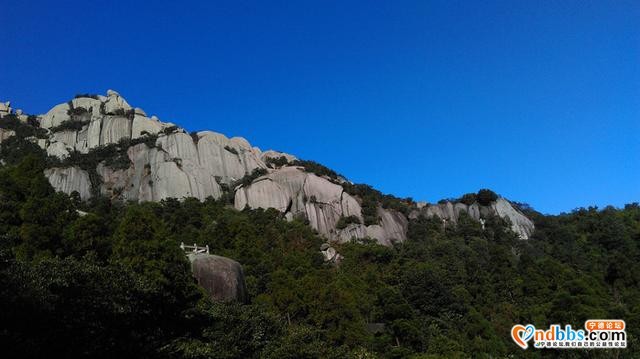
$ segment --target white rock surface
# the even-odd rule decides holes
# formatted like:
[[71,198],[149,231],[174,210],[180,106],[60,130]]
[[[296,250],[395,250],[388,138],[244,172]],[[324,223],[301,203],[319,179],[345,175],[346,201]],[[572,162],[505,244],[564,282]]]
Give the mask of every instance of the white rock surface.
[[70,149],[62,142],[53,142],[46,148],[47,155],[59,158],[60,159],[64,159],[68,157],[70,153]]
[[164,151],[156,148],[148,148],[145,143],[130,147],[127,154],[132,164],[127,170],[114,170],[103,165],[98,166],[98,173],[102,176],[104,183],[100,191],[107,196],[116,197],[120,195],[126,200],[141,201],[157,201],[168,198],[178,198],[193,197],[203,200],[210,196],[217,198],[221,197],[222,192],[212,173],[188,161],[177,161],[175,157]]
[[266,168],[264,164],[256,155],[252,150],[251,147],[246,145],[240,138],[236,138],[232,141],[225,136],[221,134],[210,131],[197,132],[197,147],[199,159],[199,163],[204,167],[210,169],[226,183],[231,183],[242,178],[247,174],[252,172],[256,168]]
[[269,159],[278,159],[282,157],[287,158],[285,159],[289,162],[287,163],[292,163],[297,159],[295,156],[285,153],[277,151],[271,150],[267,150],[269,151],[262,152],[260,155],[260,159],[264,162],[265,162]]
[[53,187],[55,189],[69,194],[76,191],[80,194],[81,199],[85,200],[91,198],[91,193],[90,191],[91,187],[88,173],[85,171],[77,167],[70,167],[66,168],[54,168],[46,169],[44,173]]
[[0,128],[0,143],[15,135],[15,131],[11,130],[5,129]]
[[53,133],[51,137],[51,141],[54,142],[60,142],[67,146],[71,148],[75,147],[77,143],[77,131],[69,130],[64,130],[66,131],[61,131]]
[[503,198],[499,198],[496,202],[492,204],[492,207],[500,217],[510,219],[512,230],[516,233],[523,239],[529,239],[534,230],[534,225],[532,221],[517,210],[506,200]]
[[81,97],[71,100],[73,108],[82,108],[95,115],[99,115],[102,102],[98,99],[95,99],[87,97]]
[[132,110],[132,108],[125,99],[121,97],[118,93],[112,90],[107,90],[107,99],[104,103],[104,110],[106,114],[116,114],[120,111],[126,112]]
[[321,247],[321,252],[324,258],[324,262],[326,263],[330,263],[335,265],[339,265],[343,258],[343,256],[337,252],[335,248],[331,247],[329,243],[324,243]]
[[130,138],[131,134],[131,120],[125,117],[119,116],[105,116],[102,121],[102,126],[100,134],[100,144],[103,145],[114,143],[116,143],[122,139]]
[[11,114],[12,110],[9,101],[5,102],[0,102],[0,118],[1,118],[9,114]]
[[134,117],[132,125],[132,131],[131,138],[134,139],[138,138],[143,137],[145,132],[151,135],[155,135],[161,132],[163,128],[162,124],[159,121],[147,118],[146,115],[136,114]]
[[376,239],[379,243],[388,245],[394,241],[402,241],[406,239],[407,221],[402,214],[379,208],[379,214],[382,219],[380,225],[351,225],[341,231],[336,229],[336,224],[341,217],[356,216],[362,222],[361,207],[357,199],[345,192],[341,186],[331,182],[312,173],[307,173],[296,167],[283,167],[257,179],[249,186],[237,188],[235,195],[235,205],[236,209],[251,208],[274,208],[286,214],[291,218],[302,215],[308,219],[311,226],[329,239],[346,241],[353,237],[358,238],[370,237]]
[[470,205],[459,203],[446,202],[433,205],[425,205],[420,210],[413,213],[410,217],[415,217],[420,214],[422,214],[428,217],[435,216],[451,222],[457,222],[462,212],[466,213],[473,219],[478,221],[483,218],[493,215],[508,219],[511,223],[511,229],[523,239],[528,239],[533,232],[535,227],[533,222],[512,206],[506,199],[499,197],[497,201],[493,202],[488,206],[482,206],[477,203]]
[[54,107],[45,114],[41,116],[40,120],[40,124],[42,128],[48,129],[54,127],[59,126],[62,122],[70,120],[70,116],[67,114],[70,109],[68,103],[63,103]]

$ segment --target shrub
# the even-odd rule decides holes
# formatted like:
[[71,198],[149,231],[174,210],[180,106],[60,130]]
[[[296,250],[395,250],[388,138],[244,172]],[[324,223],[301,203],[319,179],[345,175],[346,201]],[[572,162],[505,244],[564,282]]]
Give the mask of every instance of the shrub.
[[365,224],[368,223],[377,224],[377,205],[380,204],[385,209],[392,209],[408,215],[413,205],[413,200],[409,198],[403,200],[392,195],[386,195],[368,185],[362,184],[353,184],[345,181],[342,185],[344,191],[350,194],[362,198],[363,200],[367,199],[365,204],[369,207],[366,211],[370,214],[366,217],[363,210],[363,217],[365,217]]
[[466,193],[468,194],[464,194],[458,201],[467,205],[471,205],[475,203],[477,200],[477,195],[474,193]]
[[293,163],[294,166],[298,166],[303,167],[306,172],[310,172],[315,174],[319,176],[326,176],[335,180],[339,177],[343,177],[336,172],[323,165],[320,164],[314,161],[300,160],[295,160]]
[[484,206],[490,205],[490,204],[498,199],[498,195],[494,192],[488,189],[482,189],[478,191],[477,195],[477,199],[478,203]]
[[336,224],[336,228],[341,230],[342,229],[346,228],[349,224],[359,224],[361,223],[358,217],[354,215],[351,215],[346,217],[344,216],[340,217],[340,218]]
[[192,131],[190,134],[191,137],[194,143],[197,144],[199,142],[199,138],[197,132],[198,131]]
[[90,98],[98,100],[99,98],[100,97],[96,94],[78,94],[73,98]]
[[39,124],[35,116],[28,116],[27,123],[24,123],[18,119],[16,115],[12,114],[9,114],[0,119],[0,128],[9,130],[13,130],[16,134],[16,137],[23,138],[34,136],[38,138],[49,138],[46,134],[46,130],[39,128]]
[[239,154],[237,150],[235,148],[228,146],[223,147],[229,152],[234,154],[237,155]]
[[82,107],[71,107],[68,111],[67,109],[67,114],[70,116],[81,116],[89,112],[88,110]]
[[285,156],[281,156],[277,158],[275,158],[271,157],[266,159],[265,163],[269,166],[276,168],[284,166],[288,164],[289,162]]
[[[117,109],[115,109],[115,110],[109,113],[106,114],[108,115],[121,116],[126,117],[131,119],[135,116],[135,112],[134,109],[125,110],[121,108]],[[172,127],[176,127],[177,128],[176,126],[172,126]]]
[[163,129],[162,131],[165,135],[169,135],[174,133],[177,132],[178,128],[177,126],[170,126],[168,127]]
[[226,205],[233,205],[235,200],[235,194],[232,188],[226,183],[222,182],[220,177],[216,176],[215,180],[219,185],[222,192],[222,194],[219,200],[221,202]]
[[267,174],[268,173],[267,169],[263,168],[255,168],[251,173],[246,175],[241,179],[235,182],[233,185],[234,188],[240,185],[244,187],[248,186],[257,178]]
[[77,131],[81,130],[84,126],[89,124],[90,122],[89,120],[81,121],[70,120],[66,120],[61,123],[57,126],[52,127],[50,130],[52,132],[71,131]]
[[378,202],[374,196],[369,195],[363,197],[361,206],[362,210],[362,215],[364,220],[364,224],[368,226],[373,225],[379,224],[380,220],[377,212]]

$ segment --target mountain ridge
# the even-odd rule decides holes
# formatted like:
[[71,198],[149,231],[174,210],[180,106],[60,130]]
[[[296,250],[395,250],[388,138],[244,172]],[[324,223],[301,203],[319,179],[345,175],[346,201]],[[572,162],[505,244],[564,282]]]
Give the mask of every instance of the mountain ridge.
[[[106,95],[79,95],[66,103],[58,104],[46,113],[38,116],[28,116],[19,110],[13,111],[9,103],[0,104],[0,118],[11,114],[24,123],[39,128],[36,135],[27,138],[46,152],[52,161],[44,174],[55,189],[70,194],[76,192],[83,201],[100,194],[114,200],[137,201],[159,201],[163,199],[193,197],[203,200],[208,197],[225,200],[239,210],[246,208],[275,208],[288,219],[303,217],[311,226],[330,240],[345,241],[355,238],[374,238],[379,244],[389,245],[406,239],[409,219],[421,216],[437,216],[443,220],[443,226],[457,222],[460,216],[467,215],[478,222],[491,215],[509,220],[512,230],[523,239],[529,238],[534,229],[534,223],[507,200],[497,196],[489,201],[465,203],[446,202],[439,204],[416,203],[409,199],[404,200],[383,194],[366,185],[355,185],[333,171],[312,161],[302,161],[293,155],[272,150],[262,151],[241,137],[228,138],[222,134],[211,131],[188,132],[174,123],[161,121],[155,116],[148,117],[144,110],[132,107],[117,91],[108,90]],[[15,135],[12,129],[0,129],[0,143]]]

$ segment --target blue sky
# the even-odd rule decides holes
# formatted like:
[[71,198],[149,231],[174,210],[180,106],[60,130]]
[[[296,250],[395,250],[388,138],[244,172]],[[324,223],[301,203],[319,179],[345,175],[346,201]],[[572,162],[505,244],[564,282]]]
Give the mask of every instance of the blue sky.
[[242,136],[261,149],[276,149],[321,162],[352,179],[398,196],[433,201],[488,187],[513,200],[527,202],[544,213],[556,213],[587,205],[619,205],[640,200],[640,3],[636,1],[229,1],[113,2],[32,1],[4,2],[0,34],[0,100],[9,100],[29,113],[41,113],[79,93],[105,93],[109,87],[119,91],[131,104],[191,130],[211,129],[232,136]]

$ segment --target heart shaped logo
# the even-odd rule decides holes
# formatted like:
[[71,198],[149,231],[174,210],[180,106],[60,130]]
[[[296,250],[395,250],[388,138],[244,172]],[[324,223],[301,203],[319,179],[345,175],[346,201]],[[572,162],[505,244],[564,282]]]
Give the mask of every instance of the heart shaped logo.
[[534,335],[535,329],[534,325],[528,324],[526,327],[518,324],[512,327],[511,334],[513,341],[523,349],[528,349],[528,341],[532,339]]

